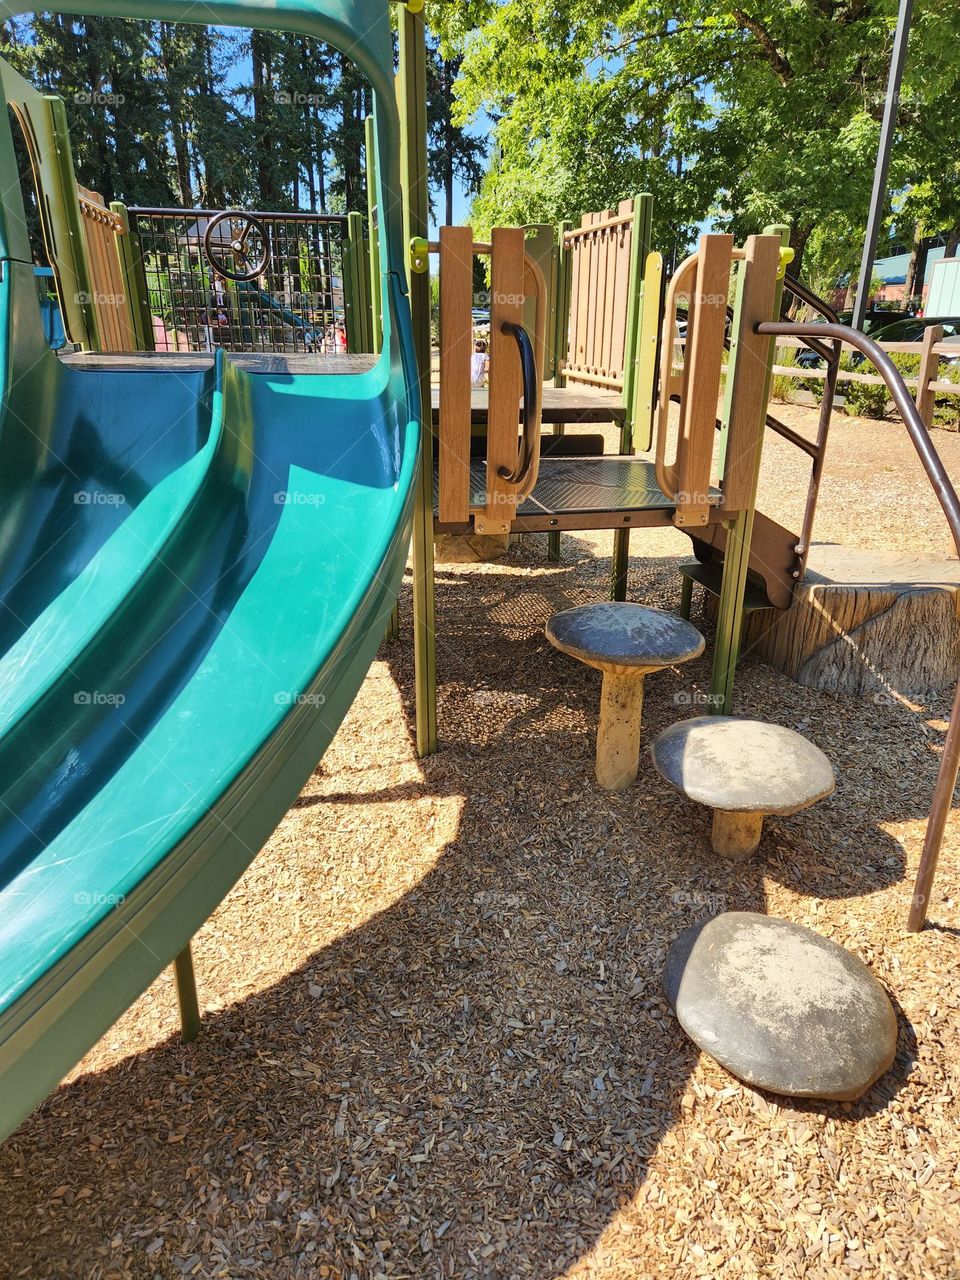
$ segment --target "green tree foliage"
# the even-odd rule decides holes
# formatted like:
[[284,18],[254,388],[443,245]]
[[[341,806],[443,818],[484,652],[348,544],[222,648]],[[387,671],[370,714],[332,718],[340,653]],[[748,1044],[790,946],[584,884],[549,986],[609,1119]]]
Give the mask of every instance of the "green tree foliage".
[[[645,188],[655,192],[657,243],[675,253],[705,218],[742,236],[773,220],[790,222],[798,270],[856,266],[856,231],[862,228],[868,201],[896,14],[896,0],[642,0],[469,0],[457,6],[435,6],[430,19],[441,26],[444,53],[461,56],[457,117],[462,123],[481,111],[493,121],[495,155],[475,207],[477,225],[570,218]],[[931,0],[917,0],[891,178],[892,191],[911,191],[899,215],[931,226],[960,224],[957,136],[951,123],[960,82],[960,8]]]
[[[373,106],[369,87],[346,55],[307,37],[295,34],[41,13],[0,24],[0,53],[36,86],[65,100],[79,181],[104,196],[131,204],[185,207],[342,210],[366,209],[364,123]],[[485,144],[454,122],[452,88],[460,69],[460,58],[442,59],[433,40],[428,57],[431,183],[450,215],[455,184],[477,187],[484,170]]]

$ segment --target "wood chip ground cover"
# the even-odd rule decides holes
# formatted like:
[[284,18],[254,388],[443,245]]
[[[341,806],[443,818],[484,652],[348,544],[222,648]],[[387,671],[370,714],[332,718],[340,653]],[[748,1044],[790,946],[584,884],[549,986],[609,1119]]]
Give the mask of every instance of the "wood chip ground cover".
[[[542,629],[553,610],[604,597],[611,535],[565,535],[561,565],[546,562],[544,538],[530,538],[499,564],[438,568],[441,753],[418,762],[411,741],[413,686],[409,579],[402,597],[403,638],[384,646],[330,751],[258,859],[194,941],[205,1033],[193,1046],[180,1047],[170,975],[155,983],[0,1151],[0,1274],[19,1277],[317,1277],[546,1278],[960,1276],[960,1029],[960,820],[951,818],[928,931],[913,937],[902,930],[950,705],[816,694],[748,658],[740,669],[736,710],[807,732],[836,765],[838,792],[806,813],[768,821],[761,860],[731,869],[709,853],[709,815],[664,786],[644,761],[637,784],[621,795],[599,793],[591,773],[600,676],[550,648]],[[895,998],[901,1028],[895,1068],[857,1104],[791,1104],[741,1086],[687,1041],[662,998],[659,971],[678,930],[721,909],[764,910],[815,928],[861,955]],[[951,543],[901,426],[839,420],[832,438],[817,538],[946,556]],[[671,530],[632,537],[630,598],[674,609],[687,539]],[[647,680],[645,735],[698,711],[709,684],[710,645],[704,658]],[[786,522],[796,513],[806,474],[800,455],[775,438],[767,449],[761,507]],[[935,437],[954,481],[960,480],[960,438]],[[792,408],[780,416],[807,425],[810,411]]]

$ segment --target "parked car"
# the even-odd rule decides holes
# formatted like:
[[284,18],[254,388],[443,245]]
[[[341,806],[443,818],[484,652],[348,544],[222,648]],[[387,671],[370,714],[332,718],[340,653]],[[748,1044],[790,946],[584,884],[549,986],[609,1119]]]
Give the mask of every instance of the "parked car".
[[[883,343],[892,342],[920,342],[927,328],[939,325],[943,325],[945,341],[960,337],[960,317],[921,317],[885,312],[867,313],[865,321],[864,332],[875,341]],[[823,361],[816,353],[808,349],[798,351],[796,365],[801,368],[809,369],[823,367]],[[851,364],[858,367],[865,359],[862,353],[854,351],[851,356]],[[896,318],[881,325],[874,322],[880,319],[885,319],[892,313]],[[847,316],[851,313],[840,313]]]

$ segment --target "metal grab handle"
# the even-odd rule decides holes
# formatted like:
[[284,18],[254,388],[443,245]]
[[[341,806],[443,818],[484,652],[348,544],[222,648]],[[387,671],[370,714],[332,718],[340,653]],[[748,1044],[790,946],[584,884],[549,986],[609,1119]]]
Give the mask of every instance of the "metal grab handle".
[[511,472],[505,465],[498,468],[498,475],[509,483],[520,484],[525,480],[533,462],[540,422],[539,405],[540,390],[537,363],[532,342],[524,326],[508,321],[501,323],[501,332],[513,335],[519,348],[523,386],[522,433],[516,468]]

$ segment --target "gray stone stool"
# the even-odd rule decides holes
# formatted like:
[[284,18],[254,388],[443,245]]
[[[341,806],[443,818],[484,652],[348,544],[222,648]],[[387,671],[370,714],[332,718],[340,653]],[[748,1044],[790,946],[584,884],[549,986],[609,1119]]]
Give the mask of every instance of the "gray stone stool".
[[555,647],[603,673],[596,751],[596,778],[604,790],[623,790],[637,778],[644,676],[650,672],[697,657],[704,650],[704,638],[690,623],[664,611],[629,603],[607,602],[557,612],[546,625],[546,637]]
[[760,721],[721,716],[705,716],[683,721],[664,730],[650,746],[654,763],[663,778],[689,799],[713,809],[712,847],[716,853],[729,858],[746,858],[759,846],[764,815],[791,815],[833,792],[835,785],[834,769],[821,750],[792,729]]

